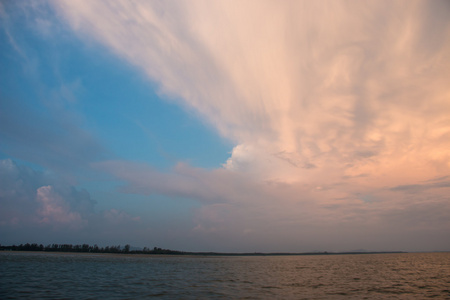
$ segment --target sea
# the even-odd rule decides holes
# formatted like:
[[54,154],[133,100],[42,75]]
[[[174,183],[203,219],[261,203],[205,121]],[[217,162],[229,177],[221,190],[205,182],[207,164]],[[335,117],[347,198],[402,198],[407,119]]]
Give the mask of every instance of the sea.
[[315,255],[281,256],[186,256],[126,255],[29,252],[18,252],[2,251],[0,255],[0,299],[145,299],[149,298],[164,299],[429,299],[450,299],[450,253],[403,253],[381,254]]

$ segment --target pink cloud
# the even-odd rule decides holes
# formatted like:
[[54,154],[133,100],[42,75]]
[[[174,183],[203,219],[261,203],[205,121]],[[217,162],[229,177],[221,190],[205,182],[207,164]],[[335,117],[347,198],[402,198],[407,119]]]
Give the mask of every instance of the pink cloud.
[[[340,181],[341,177],[369,174],[374,185],[382,187],[384,178],[397,184],[448,174],[450,170],[448,149],[450,138],[448,88],[450,43],[441,41],[448,41],[449,29],[448,19],[441,14],[431,14],[446,8],[440,2],[430,3],[415,1],[389,3],[377,2],[350,5],[346,1],[292,2],[250,2],[241,8],[224,1],[205,3],[199,1],[132,4],[123,0],[112,3],[93,2],[54,1],[54,5],[59,14],[83,37],[94,39],[147,74],[149,78],[159,84],[163,93],[196,111],[221,134],[236,144],[224,167],[261,179],[291,182],[307,180],[312,177],[322,178],[328,182]],[[436,47],[423,47],[429,42]]]
[[[140,229],[133,226],[140,223],[140,217],[131,215],[121,210],[112,208],[104,211],[95,212],[94,208],[95,202],[87,191],[78,189],[44,173],[36,171],[28,167],[19,165],[10,159],[0,160],[0,234],[2,238],[2,243],[8,242],[15,243],[34,241],[41,243],[60,241],[66,241],[71,243],[92,241],[94,243],[104,242],[109,243],[117,239],[121,239],[130,235],[129,231]],[[108,236],[111,241],[105,240],[103,236]],[[113,235],[120,232],[119,237]]]
[[[362,243],[373,249],[382,249],[388,247],[403,247],[397,238],[406,232],[414,236],[407,238],[409,249],[419,249],[424,246],[422,241],[427,240],[430,244],[445,247],[447,242],[437,237],[443,234],[450,226],[450,222],[447,216],[450,208],[447,194],[449,185],[445,178],[439,178],[420,188],[401,186],[374,187],[369,184],[360,186],[362,177],[349,178],[339,183],[326,185],[321,181],[313,181],[298,183],[286,183],[274,181],[260,181],[229,170],[202,170],[182,163],[169,172],[161,173],[143,164],[135,164],[124,162],[113,161],[96,164],[96,167],[112,174],[126,184],[120,188],[121,192],[151,195],[163,194],[182,199],[196,199],[203,204],[195,211],[193,227],[187,230],[190,238],[201,241],[208,248],[233,250],[229,242],[249,250],[254,245],[260,245],[269,251],[281,251],[287,244],[300,248],[304,245],[314,248],[301,248],[305,251],[335,247],[334,250],[344,250],[351,245],[356,248]],[[410,189],[416,191],[411,198]],[[430,235],[431,232],[440,232],[436,235]]]
[[[148,195],[159,194],[197,199],[204,205],[197,211],[197,232],[214,230],[216,243],[246,231],[262,243],[266,235],[272,238],[267,244],[296,239],[318,244],[322,241],[339,244],[339,239],[357,242],[361,239],[373,244],[395,245],[402,232],[411,233],[410,228],[417,228],[417,237],[408,236],[408,244],[420,248],[420,239],[448,247],[442,233],[448,230],[448,187],[420,189],[414,197],[407,195],[407,188],[394,188],[421,185],[424,181],[450,175],[450,107],[448,83],[450,76],[450,24],[446,1],[369,2],[353,3],[345,1],[250,1],[241,6],[227,1],[127,2],[53,1],[56,12],[84,39],[97,42],[144,73],[160,87],[161,92],[167,99],[194,111],[220,134],[236,144],[229,159],[215,170],[205,170],[180,163],[170,172],[160,172],[148,166],[119,161],[107,161],[96,164],[97,168],[112,174],[126,183],[121,191]],[[417,227],[412,215],[420,219],[422,226]],[[430,235],[431,228],[439,233],[435,236]]]
[[86,220],[83,220],[80,214],[76,212],[71,212],[68,203],[65,202],[61,196],[57,194],[51,186],[43,186],[37,189],[37,201],[40,206],[37,212],[40,218],[38,222],[46,224],[51,224],[54,226],[69,225],[67,226],[76,228],[85,226],[87,222]]

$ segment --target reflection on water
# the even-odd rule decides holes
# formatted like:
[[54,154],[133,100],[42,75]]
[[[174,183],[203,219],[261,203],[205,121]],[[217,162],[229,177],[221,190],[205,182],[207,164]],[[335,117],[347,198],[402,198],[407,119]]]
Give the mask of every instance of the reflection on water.
[[360,299],[364,298],[375,299],[416,299],[434,297],[441,299],[450,298],[450,253],[371,254],[363,255],[224,257],[178,257],[105,255],[46,253],[0,252],[0,299],[28,298],[57,299],[65,298],[92,299],[104,298],[115,299],[156,297],[166,299],[209,299],[213,298],[282,299]]

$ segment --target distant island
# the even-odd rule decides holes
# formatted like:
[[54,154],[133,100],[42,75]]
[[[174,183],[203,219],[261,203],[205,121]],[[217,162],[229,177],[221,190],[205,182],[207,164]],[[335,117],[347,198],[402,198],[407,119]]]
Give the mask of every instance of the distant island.
[[129,243],[122,247],[120,245],[114,246],[99,247],[98,245],[80,244],[75,245],[69,244],[49,244],[45,247],[43,244],[31,243],[7,246],[0,245],[0,251],[31,251],[54,252],[83,253],[100,253],[123,254],[128,254],[175,255],[191,255],[214,256],[272,256],[317,255],[332,255],[355,254],[372,254],[395,253],[408,253],[403,251],[361,251],[339,252],[304,252],[296,253],[282,252],[264,253],[260,252],[244,253],[233,253],[211,252],[190,252],[166,249],[155,247],[151,248],[145,247],[141,249],[131,249]]

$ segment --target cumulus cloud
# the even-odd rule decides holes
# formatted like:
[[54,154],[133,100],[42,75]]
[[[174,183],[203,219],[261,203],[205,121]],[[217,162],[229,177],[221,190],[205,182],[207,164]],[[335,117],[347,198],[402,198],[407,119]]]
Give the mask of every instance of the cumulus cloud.
[[[56,242],[52,239],[64,239],[70,241],[74,239],[80,240],[80,235],[95,242],[95,237],[99,236],[99,230],[107,229],[113,231],[120,227],[129,228],[131,224],[139,221],[139,217],[132,216],[120,210],[114,209],[96,213],[94,209],[95,202],[87,191],[70,185],[47,173],[42,172],[26,166],[20,165],[9,159],[0,160],[0,230],[2,237],[2,243],[11,243],[35,241],[40,242]],[[29,241],[23,241],[26,237]],[[103,227],[97,226],[101,223]]]
[[75,229],[83,227],[87,224],[87,220],[93,212],[94,202],[86,190],[78,190],[72,186],[68,185],[49,174],[35,170],[26,166],[18,165],[10,159],[0,160],[0,177],[2,181],[0,188],[1,221],[3,225],[27,224],[31,226],[41,224],[55,229],[68,227]]
[[85,225],[86,221],[83,222],[81,215],[77,212],[71,212],[69,206],[60,195],[56,194],[52,186],[43,186],[37,189],[37,195],[36,199],[40,206],[37,212],[39,216],[39,222],[47,224],[54,224],[55,226],[59,226],[69,224],[74,227],[81,227]]

